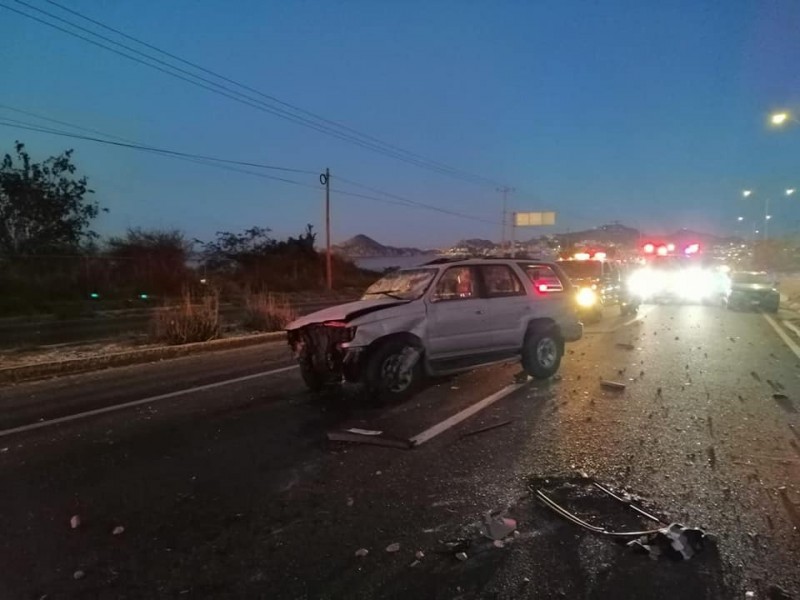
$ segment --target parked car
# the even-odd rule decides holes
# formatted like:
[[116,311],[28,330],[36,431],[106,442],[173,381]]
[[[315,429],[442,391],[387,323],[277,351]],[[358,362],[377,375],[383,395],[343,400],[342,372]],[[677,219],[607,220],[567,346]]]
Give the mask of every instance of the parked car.
[[780,305],[780,293],[776,288],[777,282],[765,272],[736,272],[731,275],[731,284],[725,300],[729,309],[759,308],[769,312],[777,312]]
[[582,326],[577,315],[574,288],[558,265],[548,262],[512,259],[439,259],[419,267],[399,270],[388,274],[369,287],[361,300],[325,309],[296,320],[287,327],[288,339],[298,361],[304,381],[314,392],[343,380],[362,383],[372,397],[380,401],[399,400],[412,394],[425,376],[450,374],[518,355],[526,372],[536,378],[548,378],[557,372],[564,352],[564,343],[582,338]]

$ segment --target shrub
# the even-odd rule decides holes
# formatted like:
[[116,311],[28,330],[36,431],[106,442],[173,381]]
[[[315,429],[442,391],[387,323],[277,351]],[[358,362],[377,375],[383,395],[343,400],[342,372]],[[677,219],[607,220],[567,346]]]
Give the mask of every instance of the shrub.
[[216,292],[208,293],[200,298],[194,297],[190,292],[184,292],[180,302],[177,306],[163,308],[156,311],[153,318],[153,337],[158,341],[173,345],[177,345],[212,340],[219,334],[219,298]]
[[270,294],[256,294],[250,293],[245,296],[245,318],[243,324],[247,329],[269,332],[282,330],[290,322],[296,318],[296,312],[284,297],[279,299]]

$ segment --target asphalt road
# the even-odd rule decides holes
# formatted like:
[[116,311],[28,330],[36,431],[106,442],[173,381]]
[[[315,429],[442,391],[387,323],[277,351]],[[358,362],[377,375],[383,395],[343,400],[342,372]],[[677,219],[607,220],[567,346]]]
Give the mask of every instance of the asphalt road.
[[[800,340],[775,318],[784,340],[764,315],[700,306],[646,306],[637,321],[614,316],[588,328],[584,339],[569,346],[558,380],[514,385],[518,364],[502,364],[434,382],[404,405],[375,409],[349,393],[314,399],[305,391],[285,348],[279,345],[228,351],[2,388],[0,402],[0,598],[696,598],[776,598],[777,585],[800,599]],[[717,541],[689,561],[653,560],[605,536],[583,530],[538,503],[530,490],[540,488],[590,522],[628,531],[655,526],[588,486],[585,477],[640,496],[642,505],[664,521],[705,528]],[[347,427],[375,429],[400,437],[426,440],[411,450],[327,441],[324,434]],[[517,532],[497,548],[477,530],[484,512],[501,509],[517,521]],[[484,409],[448,428],[453,417],[483,401]],[[626,383],[625,391],[604,391],[601,378]],[[73,514],[82,520],[76,529],[69,525]]]

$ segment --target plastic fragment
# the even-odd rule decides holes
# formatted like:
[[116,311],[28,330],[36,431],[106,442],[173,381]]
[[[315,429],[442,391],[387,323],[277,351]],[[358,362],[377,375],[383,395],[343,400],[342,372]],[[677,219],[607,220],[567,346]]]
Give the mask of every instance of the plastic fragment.
[[386,552],[390,553],[394,553],[399,551],[400,549],[400,544],[396,542],[391,544],[386,547]]
[[369,553],[368,549],[364,548],[360,548],[355,552],[355,556],[361,558],[366,557]]
[[79,515],[73,515],[70,519],[70,525],[71,529],[76,529],[80,526],[81,522],[81,519]]

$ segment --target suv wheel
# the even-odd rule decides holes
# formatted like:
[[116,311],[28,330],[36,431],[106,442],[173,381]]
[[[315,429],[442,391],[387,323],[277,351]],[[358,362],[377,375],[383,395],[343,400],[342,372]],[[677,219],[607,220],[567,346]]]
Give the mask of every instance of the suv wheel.
[[555,329],[551,328],[543,331],[532,331],[527,335],[522,352],[522,366],[528,374],[537,379],[545,379],[550,377],[558,371],[563,351],[563,342]]
[[390,340],[380,345],[374,350],[366,361],[365,380],[367,393],[379,404],[402,401],[413,395],[420,383],[423,375],[420,349],[404,340]]

